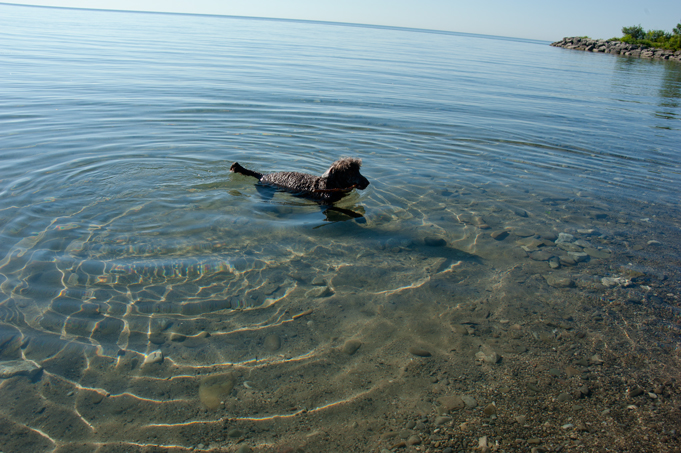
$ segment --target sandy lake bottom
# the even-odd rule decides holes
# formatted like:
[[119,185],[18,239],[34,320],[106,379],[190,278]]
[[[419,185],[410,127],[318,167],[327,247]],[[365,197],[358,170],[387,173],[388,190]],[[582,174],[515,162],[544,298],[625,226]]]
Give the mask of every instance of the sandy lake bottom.
[[[364,223],[348,220],[292,234],[275,230],[266,235],[242,232],[237,246],[248,251],[237,259],[215,260],[233,253],[224,238],[235,225],[216,226],[200,248],[212,259],[177,260],[177,264],[153,267],[140,250],[130,251],[130,260],[102,261],[115,245],[96,234],[66,247],[72,259],[50,259],[51,229],[27,246],[17,245],[2,263],[3,289],[15,285],[0,311],[5,327],[0,345],[0,427],[3,453],[30,450],[67,452],[296,451],[679,451],[678,421],[680,416],[679,331],[678,218],[652,203],[635,206],[634,215],[614,210],[583,192],[556,199],[528,192],[524,198],[508,198],[491,186],[432,191],[406,208],[368,210]],[[45,310],[31,302],[53,286],[63,286]],[[281,204],[265,215],[286,218],[292,208]]]

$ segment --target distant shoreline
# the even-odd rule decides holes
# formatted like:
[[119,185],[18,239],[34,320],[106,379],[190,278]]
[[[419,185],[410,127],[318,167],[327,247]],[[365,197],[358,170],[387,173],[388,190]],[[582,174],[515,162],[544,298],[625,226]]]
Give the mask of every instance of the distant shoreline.
[[675,61],[681,63],[681,50],[677,51],[668,50],[640,45],[628,44],[624,42],[613,40],[596,40],[588,38],[576,37],[567,37],[559,41],[550,44],[551,46],[577,50],[588,51],[598,53],[608,53],[634,57]]

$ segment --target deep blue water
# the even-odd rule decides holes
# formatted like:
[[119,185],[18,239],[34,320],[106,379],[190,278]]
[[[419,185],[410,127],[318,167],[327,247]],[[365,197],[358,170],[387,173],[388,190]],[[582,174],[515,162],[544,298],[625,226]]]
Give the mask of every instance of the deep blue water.
[[[154,349],[163,351],[175,375],[237,363],[249,367],[270,327],[293,348],[281,363],[272,358],[274,370],[292,357],[322,357],[337,337],[371,331],[361,319],[335,336],[325,333],[348,327],[330,314],[307,327],[320,329],[314,345],[282,320],[328,299],[336,305],[370,296],[365,306],[401,307],[416,318],[430,312],[399,301],[409,291],[412,299],[448,304],[451,292],[475,299],[493,286],[484,277],[516,268],[509,251],[489,238],[491,229],[542,233],[599,228],[603,246],[615,255],[631,245],[611,239],[634,222],[659,216],[678,219],[681,160],[681,64],[556,49],[544,42],[395,28],[239,18],[36,8],[0,5],[0,355],[3,360],[31,360],[81,393],[86,389],[158,400],[186,397],[148,394],[125,373],[114,381],[90,363],[107,359],[118,366],[136,353],[142,360]],[[364,223],[321,210],[315,203],[278,193],[272,200],[261,198],[251,179],[229,173],[233,161],[260,172],[299,171],[320,174],[341,155],[361,158],[370,186],[347,197],[338,206],[364,214]],[[181,348],[170,334],[202,337],[202,331],[231,342]],[[436,256],[421,247],[428,236],[444,237],[451,252]],[[201,416],[151,413],[149,423],[177,423]],[[76,439],[142,442],[131,434],[118,437],[99,433]],[[40,425],[53,441],[71,441],[71,434]],[[654,220],[640,240],[660,239]],[[2,415],[24,427],[33,425],[14,413]],[[77,416],[94,425],[84,405]],[[322,387],[328,375],[310,375]],[[592,271],[596,282],[604,275],[600,267]],[[72,367],[59,365],[64,353]]]

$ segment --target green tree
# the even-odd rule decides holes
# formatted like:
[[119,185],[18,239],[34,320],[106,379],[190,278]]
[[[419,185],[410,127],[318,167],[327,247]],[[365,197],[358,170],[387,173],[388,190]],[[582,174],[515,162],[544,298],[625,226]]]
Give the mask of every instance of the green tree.
[[676,26],[673,30],[673,34],[676,35],[681,35],[681,21],[680,23],[676,25]]
[[647,39],[651,41],[661,41],[663,42],[671,38],[671,34],[668,33],[663,30],[650,30],[645,33],[645,39]]
[[638,40],[644,39],[646,37],[646,33],[640,24],[639,26],[623,27],[621,32],[625,35],[630,35],[633,39]]
[[641,45],[649,47],[654,47],[672,50],[677,50],[681,49],[681,23],[677,24],[672,33],[667,32],[663,30],[644,30],[641,25],[622,28],[623,37],[618,40],[630,44]]

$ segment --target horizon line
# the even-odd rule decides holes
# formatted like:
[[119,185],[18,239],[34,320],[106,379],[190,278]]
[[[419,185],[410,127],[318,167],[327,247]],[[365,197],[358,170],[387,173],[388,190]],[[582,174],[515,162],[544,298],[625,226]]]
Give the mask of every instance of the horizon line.
[[398,26],[344,22],[307,19],[278,18],[274,17],[244,16],[220,14],[157,11],[112,9],[104,8],[90,8],[67,6],[35,5],[20,4],[8,2],[0,2],[0,5],[16,6],[20,7],[58,9],[102,12],[125,13],[159,14],[170,15],[182,15],[208,17],[218,17],[236,19],[265,20],[274,21],[283,21],[303,23],[314,23],[337,26],[347,26],[365,28],[388,29],[407,31],[421,33],[463,35],[491,39],[515,40],[521,42],[527,42],[539,44],[547,43],[551,43],[552,41],[529,38],[523,38],[507,36],[493,35],[433,29],[428,29]]

